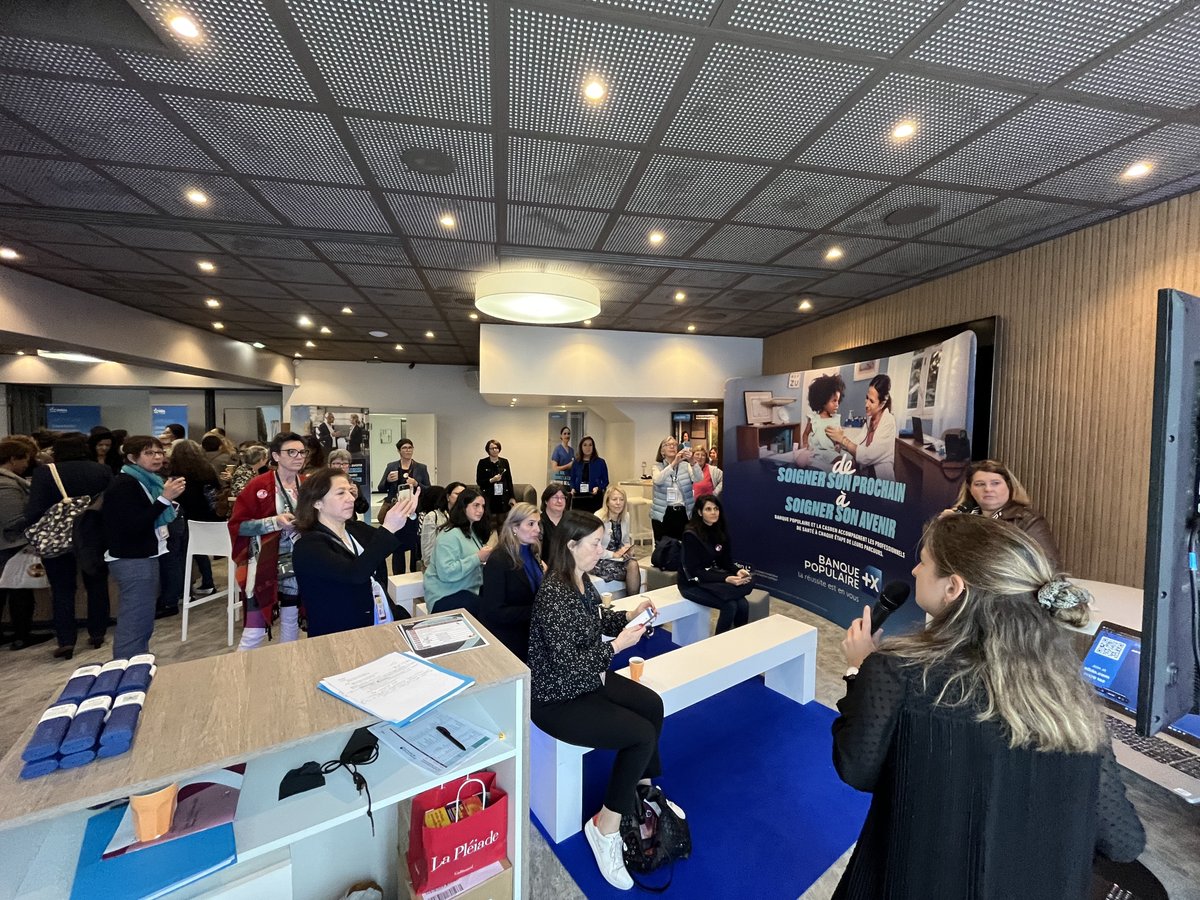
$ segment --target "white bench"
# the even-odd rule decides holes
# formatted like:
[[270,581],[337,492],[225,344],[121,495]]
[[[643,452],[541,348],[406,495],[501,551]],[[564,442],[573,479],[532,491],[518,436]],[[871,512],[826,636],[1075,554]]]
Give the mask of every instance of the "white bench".
[[[660,693],[667,716],[765,671],[767,687],[802,704],[814,700],[817,634],[816,628],[778,614],[645,661],[642,683]],[[578,832],[582,826],[582,778],[583,756],[591,749],[560,742],[530,724],[530,807],[553,841],[558,842]],[[628,668],[620,672],[628,677]]]
[[627,612],[635,608],[644,599],[650,599],[658,612],[654,626],[670,624],[673,642],[680,646],[699,642],[708,637],[710,632],[710,609],[683,597],[678,588],[674,586],[614,600],[612,608]]
[[405,609],[410,616],[414,615],[416,600],[424,598],[423,579],[422,573],[417,572],[390,576],[388,580],[388,594],[393,603]]

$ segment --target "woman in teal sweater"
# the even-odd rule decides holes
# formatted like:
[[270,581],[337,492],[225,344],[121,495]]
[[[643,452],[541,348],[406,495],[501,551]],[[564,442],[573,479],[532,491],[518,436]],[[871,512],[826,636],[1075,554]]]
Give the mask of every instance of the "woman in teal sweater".
[[448,521],[437,531],[432,560],[428,560],[424,575],[425,601],[430,612],[461,608],[474,612],[477,607],[479,591],[482,583],[482,568],[493,549],[487,545],[490,535],[484,497],[476,490],[467,487],[460,494],[457,502],[450,511]]

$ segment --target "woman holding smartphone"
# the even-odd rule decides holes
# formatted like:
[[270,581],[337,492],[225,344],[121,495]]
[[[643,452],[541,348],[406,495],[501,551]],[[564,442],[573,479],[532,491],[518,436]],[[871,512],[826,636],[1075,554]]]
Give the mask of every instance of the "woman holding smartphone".
[[641,575],[639,565],[633,555],[630,516],[627,506],[627,497],[625,491],[617,485],[610,485],[605,493],[603,509],[600,516],[604,529],[604,554],[590,573],[609,582],[625,581],[627,595],[635,595],[641,588]]
[[733,562],[732,551],[720,501],[712,494],[699,499],[683,535],[680,564],[677,580],[681,594],[688,599],[719,611],[715,633],[720,634],[733,628],[747,624],[749,616],[748,596],[753,589],[753,578],[750,572]]

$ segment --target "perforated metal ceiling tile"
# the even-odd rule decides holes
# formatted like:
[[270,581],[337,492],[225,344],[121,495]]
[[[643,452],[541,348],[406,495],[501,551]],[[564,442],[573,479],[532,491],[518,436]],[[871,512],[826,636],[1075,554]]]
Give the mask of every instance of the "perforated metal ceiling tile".
[[494,243],[471,243],[464,240],[429,240],[413,239],[412,246],[418,263],[423,267],[471,269],[492,268],[496,262]]
[[[891,74],[875,87],[795,159],[798,163],[898,176],[912,171],[1025,99],[1019,95],[901,74]],[[893,129],[903,122],[916,127],[911,137],[899,141],[892,136]]]
[[1184,108],[1200,103],[1200,42],[1196,38],[1200,31],[1200,7],[1155,31],[1078,78],[1067,83],[1070,88],[1141,102]]
[[11,191],[0,187],[0,201],[7,203],[25,205],[29,205],[29,200]]
[[414,269],[397,266],[350,264],[338,263],[337,268],[350,279],[353,284],[366,287],[379,287],[401,289],[421,289],[423,286]]
[[[774,262],[778,265],[802,267],[836,271],[857,267],[861,261],[881,253],[894,246],[894,242],[865,238],[842,237],[833,235],[819,235]],[[835,259],[827,259],[827,253],[834,248],[840,250],[843,254]]]
[[336,304],[361,303],[361,297],[355,289],[343,284],[309,284],[286,281],[281,282],[281,286],[291,293],[306,300],[319,301]]
[[207,238],[233,253],[239,255],[292,259],[314,259],[315,255],[303,241],[295,240],[269,238],[251,234],[230,235],[212,234]]
[[666,146],[780,160],[791,151],[815,124],[833,110],[870,71],[864,67],[737,45],[716,44],[676,114],[664,141]]
[[636,150],[515,137],[509,141],[508,186],[510,199],[579,207],[608,207],[616,202],[638,158]]
[[1180,194],[1192,191],[1200,187],[1200,175],[1196,175],[1170,182],[1159,187],[1133,197],[1131,201],[1141,204],[1155,203]]
[[214,294],[218,296],[228,295],[247,298],[277,298],[281,300],[290,300],[290,295],[285,289],[274,283],[266,280],[247,278],[204,278],[206,294]]
[[117,185],[81,164],[19,157],[0,157],[0,184],[30,197],[41,205],[53,207],[79,208],[151,214],[151,208]]
[[[209,174],[198,174],[107,165],[99,167],[131,189],[163,209],[170,215],[191,218],[278,224],[279,220],[232,178]],[[198,206],[188,201],[185,194],[192,190],[201,190],[208,198],[208,204]]]
[[39,138],[26,128],[0,115],[0,151],[12,151],[27,152],[58,156],[62,155],[59,150]]
[[[441,238],[450,237],[476,241],[495,241],[495,207],[493,203],[405,194],[387,193],[386,199],[405,234]],[[446,216],[453,216],[456,224],[451,228],[446,227],[439,221]]]
[[172,270],[135,250],[112,246],[108,246],[47,244],[39,245],[44,249],[82,265],[109,272],[131,272],[140,273],[171,274]]
[[1052,101],[1041,101],[1003,123],[922,173],[923,177],[1001,189],[1014,189],[1152,124],[1151,119]]
[[325,264],[317,261],[307,261],[253,257],[247,256],[242,258],[244,263],[270,280],[281,282],[296,282],[320,285],[344,285],[343,280]]
[[1175,4],[1175,0],[975,0],[970,0],[912,54],[913,58],[932,63],[1044,83],[1052,82],[1149,22]]
[[626,311],[625,316],[630,319],[641,320],[651,320],[665,323],[678,322],[684,318],[685,311],[673,305],[652,303],[647,301],[631,305]]
[[659,154],[652,159],[628,205],[629,210],[660,214],[706,218],[720,218],[771,170],[767,167]]
[[600,284],[602,303],[628,304],[638,301],[647,296],[656,297],[661,301],[670,300],[669,294],[659,291],[651,293],[648,285],[643,283],[633,283],[608,281]]
[[347,122],[367,162],[383,187],[465,196],[488,197],[495,191],[492,163],[492,136],[484,132],[396,123],[360,118],[348,118]]
[[390,228],[378,210],[369,191],[289,183],[260,181],[255,184],[272,205],[277,209],[293,224],[310,227],[381,233],[390,233]]
[[755,263],[767,262],[808,236],[805,232],[761,228],[739,225],[725,225],[692,255],[698,258],[734,260]]
[[86,158],[128,161],[212,169],[216,165],[139,94],[124,87],[55,81],[0,73],[0,103]]
[[432,307],[434,301],[422,290],[393,290],[367,289],[362,292],[371,302],[380,306],[388,306]]
[[698,287],[717,288],[727,287],[742,278],[741,274],[712,271],[675,269],[671,272],[665,283],[673,286],[684,287],[694,286]]
[[328,259],[338,263],[344,262],[355,263],[408,265],[410,262],[398,240],[389,242],[369,243],[352,243],[319,241],[314,244]]
[[[736,284],[736,289],[742,291],[788,293],[801,291],[807,288],[812,282],[814,278],[799,278],[788,276],[752,275]],[[824,273],[813,273],[823,278]]]
[[656,17],[669,17],[686,19],[696,21],[707,21],[719,5],[721,0],[590,0],[590,2],[605,6],[618,8]]
[[664,268],[632,265],[592,265],[590,269],[589,276],[610,281],[621,281],[641,283],[654,283],[663,278],[669,270]]
[[740,0],[730,17],[729,24],[733,27],[863,49],[888,54],[895,52],[944,5],[944,0]]
[[[1113,202],[1125,202],[1137,195],[1200,170],[1200,128],[1186,125],[1168,125],[1134,141],[1121,145],[1118,149],[1077,165],[1063,173],[1035,185],[1032,189],[1038,193]],[[1152,166],[1150,173],[1142,178],[1125,178],[1123,174],[1130,166],[1138,163]]]
[[[66,222],[42,221],[14,217],[0,219],[0,228],[6,236],[20,236],[23,240],[102,245],[110,245],[114,243],[99,233],[82,225]],[[0,171],[4,168],[0,160]]]
[[[629,253],[645,256],[681,256],[714,226],[715,222],[698,222],[657,218],[657,217],[624,215],[619,217],[604,246],[605,251]],[[649,235],[656,232],[663,234],[663,240],[656,244],[650,242]]]
[[1077,230],[1110,218],[1116,214],[1112,211],[1100,210],[1085,213],[1075,217],[1064,216],[1057,220],[1053,217],[1046,218],[1049,226],[1040,230],[1028,229],[1009,239],[1003,249],[1009,251],[1033,245]]
[[361,184],[361,179],[327,116],[317,112],[178,96],[167,96],[166,101],[241,173],[352,184]]
[[[256,279],[261,277],[258,273],[244,266],[237,257],[221,253],[212,249],[200,252],[190,251],[177,251],[169,249],[153,249],[144,252],[183,275],[197,277],[203,284],[211,284],[215,279],[226,278],[247,278]],[[201,260],[206,260],[214,263],[216,269],[213,275],[206,275],[200,271],[196,263]]]
[[[146,80],[165,84],[305,101],[315,100],[314,95],[261,0],[191,0],[186,11],[195,18],[204,37],[200,41],[176,41],[179,56],[118,51],[127,64]],[[157,21],[166,22],[182,5],[176,0],[132,0]]]
[[441,305],[454,302],[459,297],[473,296],[474,289],[478,274],[474,272],[467,272],[451,270],[423,269],[424,273],[431,286],[436,304]]
[[884,290],[899,283],[900,279],[891,276],[883,275],[852,273],[840,273],[818,284],[813,286],[814,293],[844,297],[860,297],[868,293]]
[[769,224],[807,229],[821,229],[844,214],[867,198],[891,187],[891,182],[865,180],[821,173],[786,171],[760,192],[756,198],[736,215],[737,220],[758,224]]
[[508,205],[508,239],[511,244],[530,246],[593,249],[608,216],[602,213],[563,209],[551,209],[513,204]]
[[[900,185],[864,208],[848,217],[835,226],[840,231],[898,239],[914,236],[996,199],[992,195],[949,191],[915,185]],[[905,215],[899,224],[891,224],[886,220],[898,211],[907,210],[922,206],[928,215],[910,222]]]
[[490,123],[488,23],[486,4],[472,0],[362,0],[350,4],[341,0],[288,0],[288,5],[337,101],[344,106],[483,124]]
[[644,284],[635,286],[640,289],[639,297],[631,299],[640,299],[643,295],[652,302],[661,303],[678,303],[685,308],[694,310],[702,306],[720,293],[719,289],[713,288],[692,288],[686,292],[686,298],[681,302],[675,300],[675,295],[679,290],[679,286],[668,284],[657,285],[651,288]]
[[1078,217],[1084,210],[1078,207],[1021,199],[1005,199],[958,221],[938,229],[928,236],[934,240],[964,243],[984,247],[997,247],[1018,236],[1059,222]]
[[722,293],[718,299],[710,302],[710,306],[718,306],[733,313],[743,313],[747,311],[763,310],[778,303],[785,298],[785,294],[777,291],[762,291],[738,286]]
[[[569,135],[610,138],[619,135],[623,141],[643,141],[657,122],[692,45],[691,37],[517,8],[511,13],[510,88],[510,121],[515,128]],[[609,90],[606,98],[593,106],[581,94],[585,82],[595,76],[603,80]]]
[[217,252],[212,244],[200,236],[190,232],[178,231],[157,228],[123,227],[104,226],[103,232],[106,236],[119,243],[136,248],[162,249],[208,253]]
[[885,273],[908,276],[921,274],[974,255],[978,252],[972,248],[953,247],[915,242],[910,242],[858,266],[863,271]]
[[0,65],[73,76],[118,79],[117,73],[92,50],[81,46],[56,43],[8,35],[0,35]]

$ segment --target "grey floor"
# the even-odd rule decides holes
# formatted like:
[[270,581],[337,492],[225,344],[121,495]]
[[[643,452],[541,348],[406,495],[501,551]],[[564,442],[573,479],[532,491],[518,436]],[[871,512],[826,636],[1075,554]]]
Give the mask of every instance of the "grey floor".
[[[1148,846],[1141,860],[1162,880],[1173,900],[1200,900],[1200,807],[1190,806],[1177,797],[1138,776],[1126,772],[1128,792],[1147,828]],[[47,697],[57,690],[74,667],[91,662],[105,662],[112,657],[110,643],[95,651],[87,645],[85,632],[75,658],[70,662],[52,659],[53,642],[17,652],[0,650],[0,683],[7,687],[0,694],[0,753],[5,753],[43,709]],[[151,647],[161,665],[227,652],[223,601],[216,601],[193,610],[188,642],[181,642],[179,617],[158,621]],[[787,602],[771,599],[771,612],[784,614],[812,625],[819,630],[816,700],[832,707],[843,694],[841,642],[843,629]],[[531,897],[571,900],[584,897],[535,828],[530,829],[529,868]],[[801,900],[828,900],[848,859],[848,852],[802,895]],[[224,585],[224,567],[219,563],[215,566],[217,585]]]

